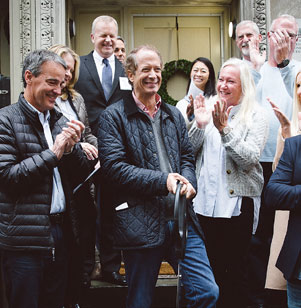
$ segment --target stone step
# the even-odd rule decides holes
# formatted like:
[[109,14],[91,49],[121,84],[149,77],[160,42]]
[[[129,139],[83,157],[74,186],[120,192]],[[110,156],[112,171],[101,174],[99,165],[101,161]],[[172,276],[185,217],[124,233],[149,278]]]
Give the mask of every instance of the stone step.
[[[120,286],[105,282],[96,280],[92,280],[91,288],[84,293],[82,302],[80,308],[124,308],[127,291],[127,286]],[[175,307],[176,299],[177,280],[176,276],[172,275],[160,275],[156,286],[154,298],[153,303],[153,308],[168,308]]]

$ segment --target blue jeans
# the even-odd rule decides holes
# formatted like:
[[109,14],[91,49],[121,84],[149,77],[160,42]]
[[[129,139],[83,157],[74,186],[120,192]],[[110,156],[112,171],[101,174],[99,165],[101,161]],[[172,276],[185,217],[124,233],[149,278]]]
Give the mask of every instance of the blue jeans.
[[2,253],[3,259],[3,273],[9,307],[18,308],[36,308],[40,307],[47,308],[60,308],[64,306],[64,300],[67,272],[67,252],[62,230],[59,225],[52,225],[51,230],[55,245],[55,258],[54,262],[51,252],[27,251],[8,251],[4,250]]
[[287,294],[288,304],[288,308],[300,308],[301,306],[301,281],[299,280],[294,280],[293,282],[291,281],[287,281]]
[[[166,229],[166,237],[162,246],[147,249],[125,250],[124,255],[127,282],[128,284],[128,293],[126,303],[126,308],[147,308],[151,307],[152,300],[162,260],[164,259],[170,263],[176,273],[178,265],[173,244],[172,230],[173,224],[169,222]],[[212,272],[207,255],[205,245],[202,239],[196,232],[193,226],[189,224],[188,229],[188,234],[185,254],[185,258],[181,263],[181,282],[184,288],[187,302],[187,308],[205,307],[210,308],[216,307],[219,291]]]

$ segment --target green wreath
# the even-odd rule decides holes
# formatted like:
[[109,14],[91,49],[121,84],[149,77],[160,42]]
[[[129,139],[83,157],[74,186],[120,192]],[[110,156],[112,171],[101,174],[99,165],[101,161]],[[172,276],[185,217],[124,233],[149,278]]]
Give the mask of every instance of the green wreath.
[[161,97],[165,102],[170,104],[175,106],[177,102],[178,101],[174,99],[168,94],[167,87],[168,80],[176,73],[180,71],[184,73],[188,78],[190,78],[190,74],[191,66],[192,62],[187,60],[181,59],[180,60],[168,62],[164,65],[164,68],[162,72],[162,81],[160,89],[158,92]]

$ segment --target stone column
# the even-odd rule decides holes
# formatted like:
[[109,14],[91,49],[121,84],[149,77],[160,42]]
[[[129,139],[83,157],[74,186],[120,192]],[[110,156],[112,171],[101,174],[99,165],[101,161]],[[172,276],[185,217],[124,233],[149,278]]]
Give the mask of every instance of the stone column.
[[9,8],[10,14],[10,57],[11,95],[12,102],[16,102],[21,91],[23,91],[22,76],[22,64],[24,59],[28,53],[36,49],[45,49],[56,43],[66,44],[66,25],[65,0],[10,0]]

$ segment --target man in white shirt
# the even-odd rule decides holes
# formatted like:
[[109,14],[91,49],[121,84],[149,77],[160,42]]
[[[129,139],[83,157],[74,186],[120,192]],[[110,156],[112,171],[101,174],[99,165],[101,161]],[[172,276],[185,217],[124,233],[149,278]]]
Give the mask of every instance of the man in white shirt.
[[[118,31],[118,25],[115,19],[110,16],[99,16],[92,22],[91,40],[94,45],[94,50],[87,55],[80,57],[80,72],[78,81],[75,87],[83,97],[85,102],[91,129],[93,134],[97,137],[98,124],[99,116],[108,106],[122,98],[123,93],[120,81],[125,76],[123,67],[121,63],[114,54]],[[97,227],[97,246],[100,251],[100,256],[102,279],[109,282],[122,285],[126,284],[125,277],[119,274],[121,259],[121,252],[112,249],[112,230],[111,213],[103,209],[103,207],[99,206],[100,214],[100,223],[98,218],[97,224],[101,223]]]
[[68,252],[68,243],[67,238],[75,238],[78,231],[76,209],[71,201],[73,187],[79,184],[89,173],[90,169],[84,154],[80,146],[76,144],[80,139],[84,126],[80,121],[74,120],[68,122],[66,118],[54,109],[55,99],[60,95],[65,79],[66,64],[59,56],[52,52],[44,50],[36,50],[28,55],[24,60],[23,69],[24,94],[21,93],[17,103],[1,109],[0,114],[0,134],[1,138],[0,153],[0,247],[2,255],[2,267],[9,307],[19,308],[60,307],[64,306],[64,298],[66,285]]
[[[92,22],[91,39],[95,49],[87,55],[80,57],[80,70],[78,82],[76,83],[75,87],[84,99],[89,119],[89,123],[93,134],[97,137],[98,122],[99,114],[108,106],[121,99],[123,92],[120,86],[120,78],[125,76],[123,66],[114,54],[118,31],[118,25],[115,19],[110,16],[99,16]],[[110,82],[104,74],[103,70],[109,74],[111,74],[111,85],[107,86],[106,82]]]

